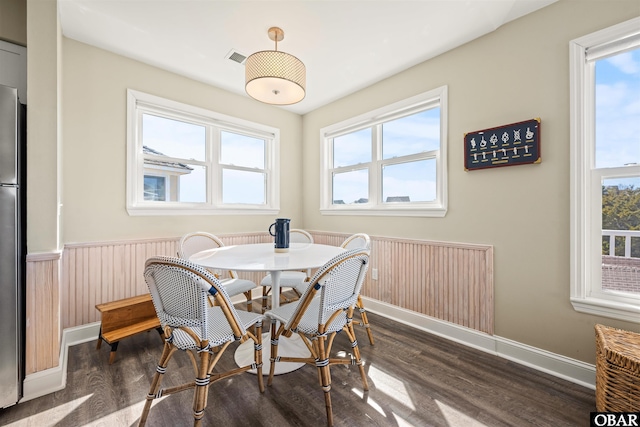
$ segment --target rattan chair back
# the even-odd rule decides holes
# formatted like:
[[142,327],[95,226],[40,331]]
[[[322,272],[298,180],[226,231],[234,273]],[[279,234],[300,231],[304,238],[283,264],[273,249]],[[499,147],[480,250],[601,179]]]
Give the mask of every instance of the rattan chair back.
[[180,240],[178,246],[178,257],[187,259],[196,253],[204,250],[217,248],[224,246],[224,243],[216,236],[210,233],[198,231],[200,232],[193,232],[185,234]]
[[290,243],[314,243],[314,240],[311,234],[304,230],[300,229],[291,229],[290,232]]
[[[305,333],[311,334],[328,332],[330,330],[340,330],[346,323],[346,310],[355,304],[363,283],[369,264],[369,251],[365,249],[354,249],[345,252],[335,257],[318,270],[311,280],[290,320],[285,325],[285,330],[291,330],[303,327]],[[308,310],[314,316],[305,316]],[[312,307],[317,311],[313,313]],[[335,321],[337,315],[340,319]],[[304,325],[301,323],[305,317]]]
[[[185,234],[180,240],[178,246],[178,258],[188,259],[196,253],[210,249],[214,249],[225,246],[221,239],[211,233],[199,231]],[[231,269],[228,273],[231,278],[237,278],[238,276],[236,272]]]
[[[369,236],[364,233],[356,233],[346,239],[340,246],[346,249],[365,248],[371,251],[371,241]],[[359,325],[365,327],[371,346],[375,343],[366,312],[361,296],[359,296],[356,306],[358,310],[361,320]]]
[[371,245],[370,238],[367,234],[363,233],[356,233],[347,238],[341,245],[342,248],[348,249],[365,248],[371,250]]
[[[337,364],[350,364],[358,366],[364,390],[368,390],[368,384],[351,320],[352,314],[369,265],[369,253],[367,249],[360,248],[346,251],[331,260],[318,270],[311,280],[310,284],[298,302],[294,309],[286,305],[264,313],[271,319],[271,363],[268,384],[272,383],[275,371],[275,364],[281,362],[292,362],[303,363],[315,366],[320,384],[324,392],[327,421],[328,426],[333,426],[333,414],[330,394],[331,388],[331,379],[330,366]],[[311,353],[309,357],[298,357],[278,356],[278,347],[279,337],[283,335],[289,337],[293,333],[297,333]],[[346,334],[351,344],[350,353],[347,357],[331,357],[335,334],[342,331]]]
[[[210,233],[198,231],[185,234],[180,240],[178,246],[178,257],[187,260],[193,255],[199,252],[210,249],[216,249],[225,246],[221,239]],[[243,294],[246,299],[247,311],[252,311],[252,290],[258,286],[255,283],[249,280],[239,278],[237,272],[233,270],[227,270],[228,277],[219,270],[210,270],[217,278],[221,278],[223,286],[229,295],[232,296]]]
[[200,337],[206,337],[209,329],[208,321],[208,299],[210,294],[221,307],[236,337],[243,336],[246,332],[239,321],[235,307],[231,304],[229,295],[216,277],[207,270],[184,259],[168,257],[153,257],[147,260],[145,267],[144,277],[152,297],[153,303],[162,326],[169,326],[173,328],[189,327],[197,330]]
[[[236,311],[230,300],[229,296],[219,280],[207,270],[187,260],[170,257],[159,256],[148,259],[145,265],[144,277],[150,291],[155,309],[164,331],[165,344],[150,387],[138,426],[145,426],[154,399],[194,388],[193,403],[194,426],[200,426],[207,403],[208,390],[211,383],[254,369],[257,373],[259,391],[264,391],[262,375],[262,314]],[[168,364],[176,350],[189,352],[194,370],[195,381],[163,389],[160,388]],[[232,342],[242,342],[253,339],[254,347],[254,359],[251,365],[238,367],[224,371],[216,369],[217,363]],[[216,303],[215,307],[208,307],[208,297],[213,297]],[[250,332],[250,328],[255,328],[255,333]],[[214,347],[217,352],[214,356]]]

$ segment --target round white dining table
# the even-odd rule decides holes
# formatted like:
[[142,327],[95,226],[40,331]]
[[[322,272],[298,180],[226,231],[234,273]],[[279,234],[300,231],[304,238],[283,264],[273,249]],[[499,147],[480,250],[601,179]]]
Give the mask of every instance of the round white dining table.
[[[191,262],[211,269],[232,270],[246,272],[269,272],[272,280],[272,307],[276,309],[279,305],[280,285],[280,276],[282,271],[292,271],[314,269],[318,268],[334,257],[345,251],[342,247],[309,243],[291,243],[288,252],[275,252],[274,243],[261,243],[230,246],[225,246],[196,253],[189,258]],[[300,357],[309,357],[309,351],[297,334],[293,334],[291,338],[281,337],[279,341],[278,350],[280,355]],[[234,355],[234,359],[239,366],[245,366],[253,362],[253,345],[251,341],[247,341],[239,346]],[[270,345],[270,334],[264,333],[263,338],[263,370],[263,375],[268,375],[269,371]],[[275,371],[276,375],[294,371],[305,364],[287,363],[278,363]]]

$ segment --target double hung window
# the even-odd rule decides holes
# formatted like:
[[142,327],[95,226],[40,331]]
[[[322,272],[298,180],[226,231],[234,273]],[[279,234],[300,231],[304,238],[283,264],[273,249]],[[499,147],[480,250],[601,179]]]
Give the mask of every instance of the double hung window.
[[246,213],[276,213],[279,207],[277,158],[279,133],[276,129],[135,91],[128,90],[128,141],[127,208],[130,215],[180,215]]
[[575,310],[619,319],[640,322],[640,17],[570,42],[571,43],[571,300]]
[[446,103],[447,87],[434,90],[322,129],[321,134],[322,151],[321,166],[321,212],[325,214],[431,216],[444,216],[447,208],[446,165]]

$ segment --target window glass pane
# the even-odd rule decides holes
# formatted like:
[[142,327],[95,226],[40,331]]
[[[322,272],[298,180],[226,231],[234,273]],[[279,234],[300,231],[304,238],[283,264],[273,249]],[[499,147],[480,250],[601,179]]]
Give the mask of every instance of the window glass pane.
[[372,157],[371,148],[372,144],[371,135],[371,128],[367,128],[351,133],[337,137],[333,139],[333,166],[334,168],[371,162]]
[[261,169],[265,169],[265,140],[257,138],[224,131],[221,131],[221,158],[220,162],[224,164]]
[[422,112],[387,122],[382,125],[383,155],[383,159],[386,159],[419,153],[427,151],[438,150],[440,143],[440,108],[434,108]]
[[147,152],[152,154],[163,155],[176,158],[191,159],[204,162],[205,158],[206,128],[203,126],[148,114],[143,114],[142,119],[142,136],[143,146],[147,148]]
[[178,201],[182,202],[199,203],[206,203],[206,192],[207,188],[206,183],[206,167],[198,165],[188,165],[191,169],[191,173],[186,173],[179,175],[178,182],[178,191],[175,195]]
[[638,177],[614,179],[609,178],[602,181],[602,253],[603,257],[602,268],[602,290],[629,292],[640,294],[640,176]]
[[163,201],[166,199],[166,195],[165,178],[156,176],[150,176],[144,175],[144,200],[155,201]]
[[367,168],[359,170],[341,173],[337,173],[333,175],[333,199],[332,204],[336,205],[343,204],[353,204],[368,203],[368,196],[369,192],[368,187],[368,181],[369,177]]
[[257,172],[242,171],[229,169],[224,169],[222,175],[223,183],[222,198],[224,204],[265,204],[266,174]]
[[595,110],[596,149],[595,160],[596,168],[615,167],[631,164],[640,164],[640,48],[596,61],[595,66],[596,83],[595,94],[596,105]]
[[434,201],[436,197],[436,163],[435,159],[424,160],[383,166],[383,200],[385,203],[398,202],[421,202]]

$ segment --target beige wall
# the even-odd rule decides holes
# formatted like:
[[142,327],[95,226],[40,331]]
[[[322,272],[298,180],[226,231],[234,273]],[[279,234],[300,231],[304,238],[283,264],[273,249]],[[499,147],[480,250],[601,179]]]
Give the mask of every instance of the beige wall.
[[[640,325],[591,316],[574,311],[569,300],[569,41],[581,36],[640,15],[640,1],[567,1],[563,0],[500,28],[490,34],[304,116],[304,205],[305,227],[315,230],[360,231],[376,235],[486,244],[495,245],[495,333],[500,336],[583,361],[594,363],[594,324],[599,322],[640,332]],[[324,216],[319,213],[319,158],[318,141],[320,128],[442,85],[449,85],[449,159],[449,210],[446,218],[415,218]],[[541,117],[541,164],[465,172],[463,168],[463,133]]]
[[6,41],[24,46],[28,45],[27,44],[27,0],[2,0],[0,3],[0,39]]
[[63,183],[63,243],[112,240],[135,238],[180,236],[186,232],[199,230],[217,233],[244,231],[266,231],[275,215],[179,216],[129,216],[126,210],[125,189],[126,151],[126,90],[129,88],[229,115],[279,128],[281,133],[280,151],[281,175],[281,216],[292,218],[292,222],[302,226],[302,205],[298,196],[301,192],[302,120],[299,115],[212,87],[64,37],[63,48],[63,156],[64,160]]
[[28,0],[28,16],[27,35],[29,43],[27,54],[28,119],[27,126],[27,245],[29,253],[55,251],[59,249],[59,222],[58,209],[61,192],[59,174],[60,169],[59,144],[60,65],[59,58],[61,33],[58,20],[56,1]]

